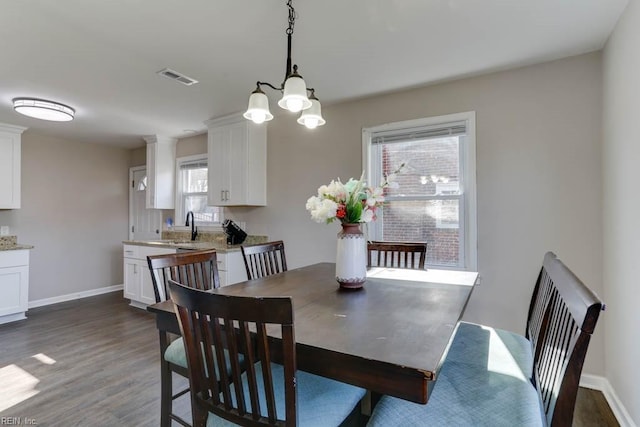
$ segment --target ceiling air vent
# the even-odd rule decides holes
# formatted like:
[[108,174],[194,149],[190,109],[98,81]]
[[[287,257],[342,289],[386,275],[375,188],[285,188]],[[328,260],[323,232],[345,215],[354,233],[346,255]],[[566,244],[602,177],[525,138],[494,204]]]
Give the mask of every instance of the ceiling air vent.
[[164,69],[156,73],[181,83],[188,86],[198,83],[198,81],[175,71],[167,68]]

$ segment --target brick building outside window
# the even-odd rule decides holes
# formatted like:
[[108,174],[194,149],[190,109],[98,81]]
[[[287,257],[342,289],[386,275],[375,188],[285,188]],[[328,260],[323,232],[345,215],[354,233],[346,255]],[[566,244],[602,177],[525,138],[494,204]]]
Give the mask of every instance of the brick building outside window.
[[477,268],[476,242],[475,175],[475,113],[461,113],[452,115],[387,124],[363,130],[363,161],[368,173],[368,182],[375,184],[379,183],[383,175],[391,173],[402,163],[407,164],[398,177],[399,188],[395,189],[387,188],[385,194],[386,202],[378,213],[378,219],[368,225],[367,233],[370,240],[428,242],[427,265],[440,268],[453,268],[473,270]]

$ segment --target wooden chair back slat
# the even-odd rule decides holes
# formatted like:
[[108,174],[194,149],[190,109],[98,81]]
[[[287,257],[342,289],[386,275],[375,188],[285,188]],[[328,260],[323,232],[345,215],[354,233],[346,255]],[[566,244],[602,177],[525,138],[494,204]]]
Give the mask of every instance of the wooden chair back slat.
[[424,269],[426,260],[427,244],[414,242],[386,242],[372,241],[367,244],[368,260],[368,267],[388,267],[414,269]]
[[271,360],[268,348],[268,340],[265,325],[262,323],[256,323],[257,335],[257,339],[256,344],[258,347],[261,359],[262,376],[264,380],[265,393],[267,406],[268,417],[269,423],[274,423],[277,419],[275,405],[275,397],[273,387],[273,381],[271,369]]
[[[292,302],[290,297],[248,297],[217,295],[186,287],[170,279],[169,286],[171,298],[175,303],[181,330],[185,341],[192,396],[192,408],[195,426],[204,425],[209,412],[238,425],[262,425],[297,426],[297,412],[295,382],[296,365]],[[272,372],[272,357],[266,328],[275,326],[280,328],[282,339],[277,350],[283,358],[285,401],[285,413],[277,413],[276,397],[274,381],[283,381]],[[239,362],[244,357],[244,371]],[[215,369],[230,365],[232,369]],[[261,414],[260,404],[266,412]]]
[[[205,345],[206,366],[213,366],[214,356],[218,362],[224,359],[223,349],[217,346],[213,345],[213,347]],[[227,389],[218,382],[216,377],[211,377],[206,389],[211,391],[209,397],[213,398],[216,404],[220,404],[220,392]],[[218,341],[213,336],[214,331],[211,328],[206,335],[209,343],[214,343]],[[222,369],[222,375],[224,375],[228,385],[229,380],[226,369]],[[200,329],[205,328],[207,323],[201,321],[200,325]]]
[[249,280],[255,279],[287,271],[287,267],[283,240],[268,243],[241,247],[248,279]]
[[532,341],[534,358],[533,382],[539,392],[548,426],[571,426],[580,377],[589,342],[600,313],[604,306],[597,296],[584,285],[552,252],[546,254],[532,297],[525,335]]
[[258,395],[258,385],[256,381],[255,363],[257,362],[251,343],[252,340],[248,322],[240,322],[244,354],[247,361],[247,374],[252,412],[252,418],[257,421],[260,417],[260,411]]
[[[527,326],[526,331],[526,336],[531,342],[536,343],[540,335],[544,335],[546,326],[543,322],[545,317],[546,309],[548,306],[554,289],[552,280],[546,270],[542,268],[539,275],[530,304]],[[535,355],[537,358],[537,352],[541,349],[535,348],[536,353]]]
[[166,301],[168,294],[168,282],[170,278],[188,287],[203,290],[208,290],[216,288],[220,286],[217,264],[216,250],[206,250],[204,251],[192,251],[172,254],[148,256],[147,261],[151,274],[156,302]]
[[[220,369],[215,382],[219,384],[223,398],[222,403],[228,411],[232,408],[231,399],[230,384],[234,381],[233,374],[230,375],[227,369]],[[212,327],[207,328],[207,323],[203,323],[200,327],[204,329],[209,329],[212,336],[213,342],[220,343],[224,343],[223,332],[220,318],[207,319],[212,325]],[[226,358],[224,352],[224,345],[215,345],[216,355],[216,362],[208,359],[207,368],[204,372],[207,374],[215,371],[215,366],[226,366]],[[220,405],[219,394],[216,399]],[[199,312],[202,317],[206,319],[206,316]]]

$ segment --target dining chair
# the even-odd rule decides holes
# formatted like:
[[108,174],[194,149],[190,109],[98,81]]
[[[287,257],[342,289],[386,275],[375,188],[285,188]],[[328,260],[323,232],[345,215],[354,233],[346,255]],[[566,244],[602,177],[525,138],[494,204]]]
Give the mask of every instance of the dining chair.
[[[147,260],[151,275],[156,302],[165,301],[168,297],[168,279],[174,279],[190,287],[205,290],[213,289],[220,287],[217,265],[216,250],[207,250],[151,256],[147,256]],[[166,332],[160,330],[161,372],[161,427],[170,427],[172,419],[185,426],[191,425],[186,421],[173,412],[173,401],[183,395],[189,392],[188,387],[174,394],[172,372],[188,378],[187,363],[183,340],[179,337],[172,340]]]
[[425,266],[427,246],[427,243],[411,242],[392,242],[370,241],[367,245],[367,252],[368,256],[367,267],[390,267],[399,268],[418,269],[423,270]]
[[[364,389],[298,370],[296,366],[296,348],[292,301],[290,297],[253,297],[212,294],[189,288],[170,279],[169,286],[171,298],[175,305],[182,335],[185,341],[189,371],[194,426],[244,425],[311,426],[337,426],[354,416],[359,416],[358,404],[365,395]],[[245,358],[245,370],[240,370],[239,356]],[[222,364],[230,364],[231,371],[217,369]],[[224,341],[228,346],[228,353],[221,352]],[[277,340],[267,335],[267,331],[281,338]]]
[[282,240],[266,243],[247,246],[240,246],[243,256],[248,279],[249,280],[255,279],[287,271],[287,267],[285,253],[284,244]]
[[526,326],[526,336],[488,326],[462,322],[458,325],[450,347],[426,405],[419,405],[384,395],[372,413],[368,427],[409,425],[416,420],[431,420],[436,425],[474,426],[479,425],[506,426],[571,426],[581,373],[591,336],[604,305],[552,252],[547,252],[533,291]]

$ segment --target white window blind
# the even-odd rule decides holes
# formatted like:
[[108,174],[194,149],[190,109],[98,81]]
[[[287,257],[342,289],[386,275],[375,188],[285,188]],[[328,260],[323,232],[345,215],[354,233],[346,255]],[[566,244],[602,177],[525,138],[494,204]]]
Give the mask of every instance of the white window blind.
[[378,212],[378,219],[368,225],[369,239],[374,240],[399,242],[419,241],[428,243],[427,264],[437,268],[457,268],[474,269],[476,265],[475,150],[475,116],[472,112],[394,123],[363,129],[363,162],[367,171],[367,181],[374,185],[378,184],[385,175],[394,172],[400,164],[405,163],[406,167],[398,176],[399,188],[387,188],[384,193],[386,202]]
[[467,128],[465,120],[460,122],[445,123],[434,125],[403,129],[380,131],[372,132],[371,137],[371,144],[385,144],[397,142],[402,142],[422,140],[437,138],[441,138],[449,136],[458,136],[466,134]]

